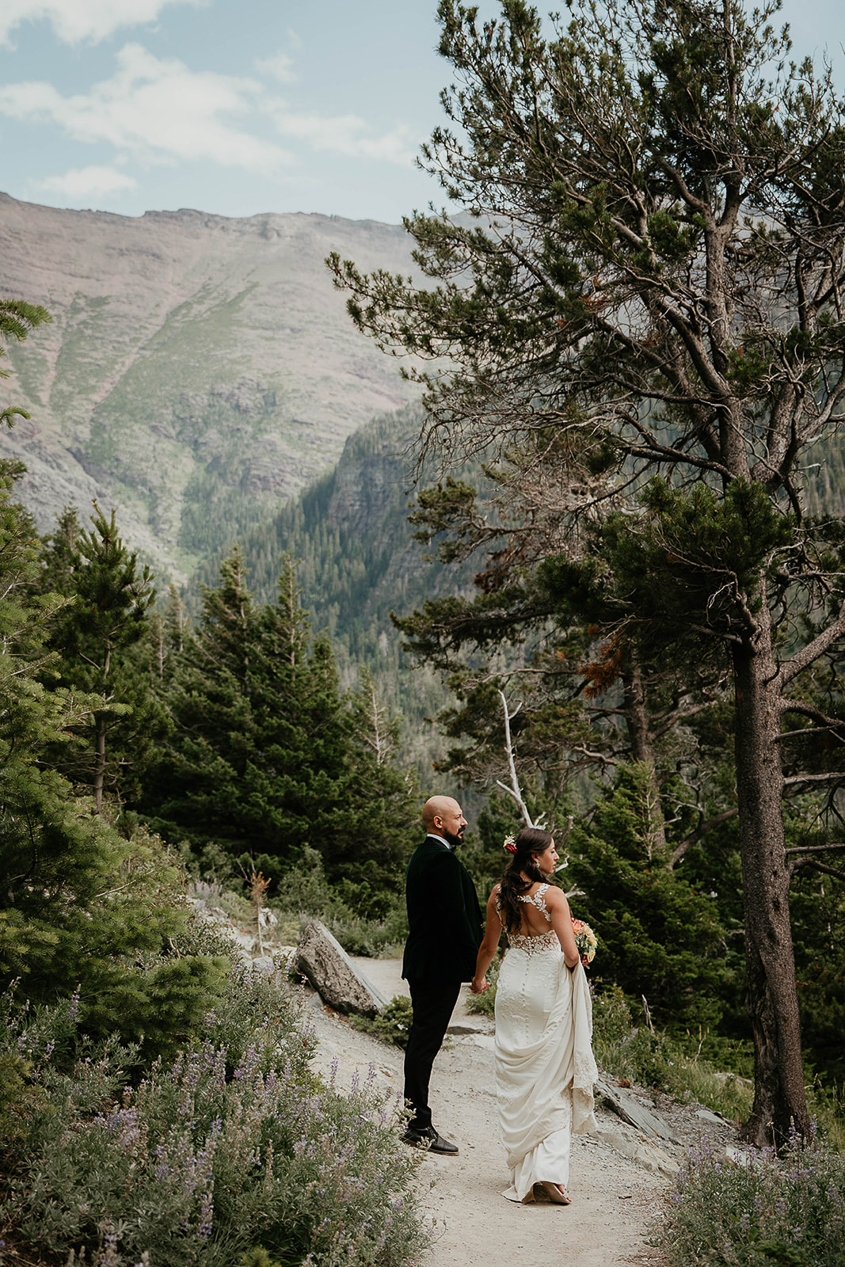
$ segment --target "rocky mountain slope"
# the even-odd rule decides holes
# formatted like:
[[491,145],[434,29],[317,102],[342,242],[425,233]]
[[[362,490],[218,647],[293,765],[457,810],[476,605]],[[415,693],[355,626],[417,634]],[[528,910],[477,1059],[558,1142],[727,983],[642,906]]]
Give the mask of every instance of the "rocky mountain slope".
[[323,262],[332,249],[368,268],[410,272],[410,240],[400,227],[320,215],[268,214],[233,220],[194,211],[150,212],[139,218],[31,205],[0,193],[0,294],[44,304],[54,323],[35,332],[25,344],[8,348],[13,377],[0,386],[0,399],[23,405],[33,416],[0,439],[4,451],[20,456],[30,469],[20,494],[45,531],[64,504],[115,506],[126,538],[154,563],[161,579],[184,579],[197,562],[271,516],[296,492],[337,461],[347,436],[375,414],[401,406],[410,397],[395,365],[353,329]]

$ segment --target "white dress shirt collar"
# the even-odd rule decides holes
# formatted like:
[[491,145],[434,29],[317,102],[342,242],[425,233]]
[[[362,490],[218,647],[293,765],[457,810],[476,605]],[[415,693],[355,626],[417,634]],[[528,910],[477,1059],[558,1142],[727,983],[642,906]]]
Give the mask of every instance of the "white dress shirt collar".
[[428,832],[426,837],[438,840],[442,844],[451,852],[451,846],[448,841],[438,834],[433,832]]

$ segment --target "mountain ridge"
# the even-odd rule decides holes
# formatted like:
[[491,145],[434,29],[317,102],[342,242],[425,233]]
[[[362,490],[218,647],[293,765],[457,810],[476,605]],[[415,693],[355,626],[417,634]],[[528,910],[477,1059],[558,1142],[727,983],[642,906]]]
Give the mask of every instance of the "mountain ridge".
[[7,347],[12,378],[3,383],[2,398],[31,412],[0,443],[29,466],[19,494],[45,532],[59,510],[71,501],[83,510],[94,497],[107,510],[114,506],[126,537],[165,579],[185,580],[200,559],[271,515],[339,458],[346,438],[372,417],[405,405],[415,393],[397,374],[395,365],[353,327],[323,261],[332,249],[370,269],[409,272],[411,241],[402,227],[311,213],[265,213],[237,219],[186,209],[125,217],[107,212],[65,210],[24,203],[0,192],[0,243],[4,264],[0,294],[44,304],[54,323],[33,333],[25,344]]

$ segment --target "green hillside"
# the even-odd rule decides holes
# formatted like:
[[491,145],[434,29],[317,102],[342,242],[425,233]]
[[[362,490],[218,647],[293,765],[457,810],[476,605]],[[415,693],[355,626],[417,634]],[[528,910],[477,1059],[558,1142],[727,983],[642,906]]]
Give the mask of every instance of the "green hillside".
[[[400,636],[391,622],[390,612],[409,613],[426,598],[453,591],[456,584],[468,592],[472,590],[472,568],[459,573],[432,558],[414,538],[406,517],[413,496],[408,445],[419,431],[421,417],[418,405],[403,410],[377,417],[347,440],[340,462],[331,473],[310,486],[273,519],[241,537],[252,588],[262,602],[274,599],[281,555],[287,551],[297,559],[304,604],[316,629],[326,629],[331,636],[344,684],[352,685],[362,663],[372,671],[384,700],[405,717],[404,754],[425,772],[442,746],[430,719],[451,697],[431,670],[414,665],[402,652]],[[217,562],[204,565],[197,573],[198,583],[214,583]]]

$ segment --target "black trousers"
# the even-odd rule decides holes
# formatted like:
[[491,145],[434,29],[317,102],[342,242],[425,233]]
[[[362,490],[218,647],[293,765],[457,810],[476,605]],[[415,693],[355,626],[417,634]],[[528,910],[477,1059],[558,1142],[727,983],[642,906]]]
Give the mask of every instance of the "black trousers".
[[431,1111],[428,1103],[430,1078],[434,1060],[441,1047],[460,989],[460,982],[451,982],[431,987],[409,980],[413,1017],[404,1063],[405,1088],[404,1093],[406,1104],[412,1111],[413,1115],[408,1125],[409,1129],[424,1131],[431,1128]]

